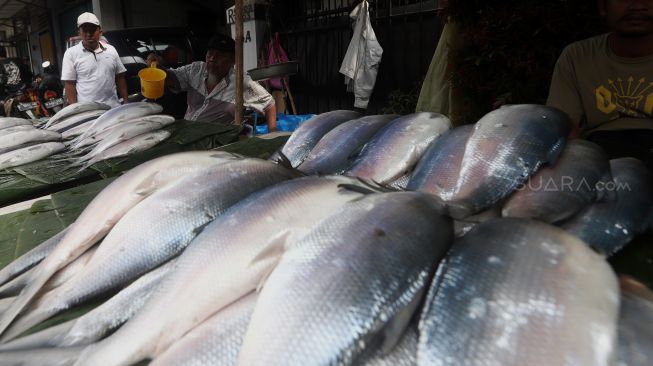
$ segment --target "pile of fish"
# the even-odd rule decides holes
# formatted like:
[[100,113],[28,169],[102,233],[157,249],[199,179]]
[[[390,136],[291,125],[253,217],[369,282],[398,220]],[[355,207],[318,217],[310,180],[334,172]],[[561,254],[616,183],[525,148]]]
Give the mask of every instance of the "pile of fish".
[[73,160],[71,166],[85,168],[97,162],[111,158],[123,156],[146,150],[166,139],[170,136],[170,132],[162,128],[176,121],[173,116],[159,114],[163,109],[159,104],[139,102],[122,105],[112,109],[106,104],[94,102],[81,102],[67,106],[53,116],[39,128],[35,128],[30,121],[16,118],[4,118],[0,120],[0,169],[26,164],[62,152],[64,160]]
[[[653,296],[647,288],[617,278],[604,256],[588,246],[592,224],[610,232],[611,243],[624,241],[650,223],[650,177],[635,158],[609,161],[601,150],[586,142],[565,142],[569,122],[556,110],[536,105],[504,107],[486,116],[475,126],[452,130],[447,117],[429,112],[403,116],[362,116],[350,111],[330,111],[302,124],[272,162],[216,151],[178,153],[151,160],[125,173],[100,192],[71,226],[0,271],[0,365],[130,365],[148,358],[153,365],[548,365],[556,364],[611,365],[618,361],[637,366],[651,364]],[[629,184],[645,208],[620,190],[584,188],[541,198],[532,181],[556,176],[560,174],[582,174],[588,184]],[[31,334],[28,329],[66,310],[100,297],[110,299],[81,317]],[[584,166],[580,173],[569,166],[582,158]],[[616,221],[629,231],[612,232]]]

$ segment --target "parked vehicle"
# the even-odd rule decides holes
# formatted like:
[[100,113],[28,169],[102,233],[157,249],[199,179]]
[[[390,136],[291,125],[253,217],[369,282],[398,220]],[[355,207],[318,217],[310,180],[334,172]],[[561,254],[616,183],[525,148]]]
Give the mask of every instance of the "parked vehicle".
[[56,68],[48,61],[42,62],[43,73],[40,78],[36,87],[37,89],[38,97],[42,111],[45,116],[51,116],[58,112],[64,106],[63,91],[63,87]]

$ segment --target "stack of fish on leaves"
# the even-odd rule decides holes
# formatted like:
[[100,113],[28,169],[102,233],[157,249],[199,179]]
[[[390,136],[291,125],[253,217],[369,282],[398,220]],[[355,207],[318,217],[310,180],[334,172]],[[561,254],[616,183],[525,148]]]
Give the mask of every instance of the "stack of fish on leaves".
[[42,130],[35,127],[31,120],[13,117],[0,117],[0,169],[6,169],[36,161],[57,153],[63,151],[65,148],[61,134],[55,131]]
[[[352,111],[325,112],[302,124],[271,161],[212,151],[178,153],[151,160],[125,173],[100,192],[68,228],[0,270],[0,365],[130,365],[148,359],[151,365],[610,365],[618,361],[633,365],[651,365],[653,294],[630,279],[623,291],[605,256],[651,222],[651,178],[636,159],[607,160],[601,150],[586,142],[566,142],[570,122],[560,111],[539,105],[515,105],[491,112],[474,126],[452,129],[448,117],[431,112],[402,116],[364,116]],[[569,172],[580,156],[589,160],[581,172],[591,184],[627,182],[638,190],[638,203],[620,191],[557,192],[564,197],[540,198],[527,181]],[[35,332],[28,331],[42,321],[100,296],[109,297],[103,304],[73,320]],[[610,250],[599,251],[598,239],[586,235],[588,225],[599,225],[610,237]],[[560,200],[556,208],[546,203]]]

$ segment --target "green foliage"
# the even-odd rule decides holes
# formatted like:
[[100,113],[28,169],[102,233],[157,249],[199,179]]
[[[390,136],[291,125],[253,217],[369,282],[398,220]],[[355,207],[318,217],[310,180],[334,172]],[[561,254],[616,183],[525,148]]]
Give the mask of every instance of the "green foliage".
[[599,18],[596,1],[532,0],[499,0],[490,2],[478,0],[450,0],[447,13],[450,19],[462,25],[462,46],[454,60],[455,65],[451,82],[456,94],[461,102],[459,106],[462,120],[474,121],[498,105],[510,103],[544,103],[547,97],[550,80],[557,57],[568,43],[607,31]]
[[420,83],[416,83],[408,90],[400,89],[396,89],[390,92],[387,96],[386,102],[382,110],[382,114],[396,114],[403,115],[416,112],[415,111],[421,88],[421,81]]

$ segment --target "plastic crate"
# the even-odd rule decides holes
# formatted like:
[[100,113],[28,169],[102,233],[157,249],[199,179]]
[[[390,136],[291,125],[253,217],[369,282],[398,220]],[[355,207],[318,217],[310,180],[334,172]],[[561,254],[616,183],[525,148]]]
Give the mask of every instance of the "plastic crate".
[[282,131],[291,132],[298,128],[302,123],[316,115],[315,114],[297,115],[286,115],[282,113],[277,113],[277,130]]

